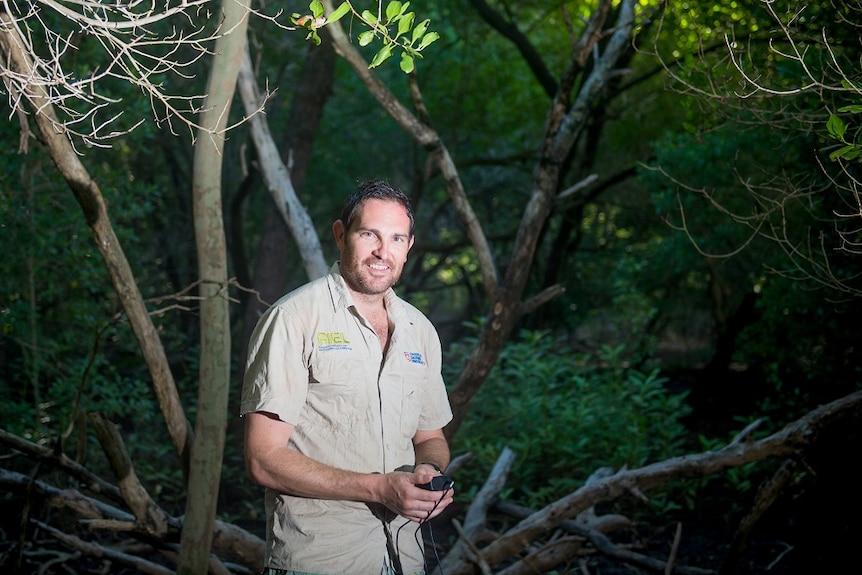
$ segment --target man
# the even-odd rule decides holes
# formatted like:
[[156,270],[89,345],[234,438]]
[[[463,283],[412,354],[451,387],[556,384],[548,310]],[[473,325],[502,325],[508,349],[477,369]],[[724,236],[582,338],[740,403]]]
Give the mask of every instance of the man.
[[452,490],[431,491],[420,488],[449,464],[449,450],[442,429],[452,416],[441,374],[441,348],[436,330],[422,313],[396,296],[392,288],[400,276],[414,240],[414,218],[408,197],[385,182],[374,180],[362,184],[345,202],[341,218],[331,226],[341,258],[324,278],[309,283],[282,298],[262,316],[251,338],[241,408],[245,423],[245,458],[250,478],[266,487],[267,547],[265,563],[271,575],[423,573],[424,558],[418,524],[438,515],[452,500]]

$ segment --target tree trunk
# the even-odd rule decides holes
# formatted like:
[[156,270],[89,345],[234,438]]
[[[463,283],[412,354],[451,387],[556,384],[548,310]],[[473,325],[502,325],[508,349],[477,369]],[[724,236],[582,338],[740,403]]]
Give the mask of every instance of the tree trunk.
[[193,208],[200,283],[200,367],[196,437],[192,445],[185,514],[177,572],[182,575],[207,573],[217,503],[224,449],[227,408],[230,385],[230,336],[227,253],[223,217],[221,182],[224,136],[237,77],[244,52],[249,11],[249,0],[226,0],[222,6],[220,27],[224,33],[216,41],[207,92],[199,124],[200,128],[195,145],[193,184]]
[[[179,455],[183,468],[187,469],[192,434],[190,425],[184,414],[179,396],[161,340],[149,314],[124,252],[114,232],[103,196],[97,184],[90,176],[72,145],[62,123],[57,118],[50,97],[40,83],[14,85],[7,79],[7,88],[10,93],[17,94],[27,101],[53,161],[72,191],[93,234],[96,244],[110,275],[112,283],[140,347],[152,380],[152,384],[172,442]],[[9,67],[25,78],[36,77],[30,57],[26,51],[8,14],[0,11],[0,53]]]
[[[571,152],[575,142],[587,123],[590,111],[612,79],[618,76],[617,64],[629,48],[634,18],[634,0],[624,0],[620,5],[617,21],[611,29],[605,26],[611,5],[611,0],[603,0],[595,10],[589,24],[575,46],[569,68],[557,89],[548,117],[541,155],[537,165],[530,199],[524,209],[515,244],[502,282],[484,232],[473,211],[454,162],[441,138],[425,119],[415,117],[369,69],[368,65],[349,40],[338,22],[327,25],[337,53],[345,59],[380,104],[434,159],[445,179],[448,193],[476,252],[490,308],[487,322],[476,347],[450,395],[454,418],[446,428],[446,435],[450,439],[457,433],[482,385],[521,318],[562,292],[560,285],[549,286],[527,300],[523,299],[541,231],[550,216],[560,183],[560,168]],[[589,73],[581,77],[585,61],[593,52],[597,54]],[[598,55],[598,43],[606,34],[610,35],[602,53]],[[415,82],[412,86],[417,108],[423,109]],[[324,4],[328,14],[332,9],[332,3],[328,0]]]
[[298,246],[308,277],[312,279],[316,279],[326,274],[327,268],[317,233],[304,207],[298,199],[287,167],[282,160],[263,115],[257,112],[263,102],[254,77],[250,56],[246,48],[243,53],[239,79],[239,86],[251,134],[259,159],[264,180],[281,215],[287,224]]
[[[293,98],[288,125],[290,129],[286,135],[282,148],[281,163],[287,164],[287,174],[296,195],[300,194],[303,188],[315,136],[318,130],[326,103],[331,95],[334,78],[335,55],[328,40],[324,40],[320,47],[310,46],[306,53],[306,61]],[[250,298],[244,312],[242,349],[239,366],[240,372],[244,369],[247,343],[259,317],[268,306],[284,293],[287,275],[287,264],[288,220],[275,210],[268,210],[265,220],[262,237],[256,254],[252,288],[258,297]],[[320,261],[317,267],[305,266],[309,280],[327,273],[326,262],[318,239],[313,255]],[[258,115],[261,126],[251,122],[249,130],[261,132],[254,140],[257,147],[259,138],[264,144],[269,135],[267,115]],[[248,83],[250,95],[259,93],[249,66]],[[254,98],[245,103],[246,114],[252,114],[256,106]],[[266,183],[273,196],[277,193],[277,185]],[[245,74],[241,74],[239,82],[241,90],[245,84]],[[264,162],[262,151],[258,150],[259,161]],[[265,168],[261,169],[275,172],[276,167]],[[308,231],[317,236],[312,225]],[[277,162],[277,157],[269,157],[272,163]],[[297,244],[301,245],[300,238],[296,238]]]

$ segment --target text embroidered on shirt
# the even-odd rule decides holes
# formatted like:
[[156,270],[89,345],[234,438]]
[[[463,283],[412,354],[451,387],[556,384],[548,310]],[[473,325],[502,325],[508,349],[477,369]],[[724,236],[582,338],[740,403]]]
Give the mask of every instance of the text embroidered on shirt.
[[408,361],[412,363],[422,365],[426,365],[422,357],[422,354],[417,352],[404,352],[404,356]]
[[317,332],[316,337],[318,346],[320,351],[341,350],[351,350],[350,341],[348,340],[343,332]]

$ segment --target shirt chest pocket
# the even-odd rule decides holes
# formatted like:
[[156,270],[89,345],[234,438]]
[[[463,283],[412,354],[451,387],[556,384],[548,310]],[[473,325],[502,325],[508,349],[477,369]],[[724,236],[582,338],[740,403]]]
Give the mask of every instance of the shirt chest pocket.
[[410,363],[401,369],[399,409],[400,432],[406,437],[412,438],[418,429],[424,398],[424,392],[428,384],[427,368],[423,365],[417,365]]
[[366,413],[369,399],[369,386],[364,364],[358,360],[346,358],[334,360],[324,359],[313,362],[309,369],[307,406],[320,417],[327,420],[336,427],[351,426]]

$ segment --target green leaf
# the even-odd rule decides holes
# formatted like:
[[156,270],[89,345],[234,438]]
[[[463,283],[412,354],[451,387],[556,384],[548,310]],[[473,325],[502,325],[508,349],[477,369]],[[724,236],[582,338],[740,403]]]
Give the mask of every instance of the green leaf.
[[427,19],[423,21],[413,30],[412,41],[411,43],[414,43],[425,34],[430,22],[431,21]]
[[412,28],[415,17],[415,13],[411,12],[400,19],[398,23],[398,37],[408,32]]
[[312,29],[306,37],[306,40],[311,40],[314,45],[318,46],[322,43],[318,33],[316,29]]
[[309,7],[315,19],[320,18],[324,13],[324,6],[320,0],[312,0]]
[[854,159],[859,156],[860,150],[856,147],[852,145],[848,145],[842,147],[835,151],[829,154],[829,159],[834,162],[839,159],[843,159],[850,160]]
[[389,58],[392,54],[392,49],[391,45],[385,45],[377,53],[372,60],[371,65],[370,63],[369,68],[374,68],[379,66]]
[[349,2],[345,1],[332,12],[327,19],[327,23],[331,23],[337,21],[350,11],[350,7]]
[[361,33],[358,38],[360,46],[366,46],[372,42],[375,38],[375,34],[374,30],[368,30]]
[[838,112],[858,113],[862,113],[862,105],[853,104],[855,105],[849,105],[838,108]]
[[391,2],[387,5],[386,12],[386,16],[389,21],[391,21],[400,15],[402,7],[402,2],[396,0]]
[[401,70],[405,73],[410,74],[414,69],[414,58],[407,53],[403,52],[401,57],[400,66]]
[[377,26],[378,22],[376,15],[368,10],[364,10],[361,15],[362,19],[370,25],[370,26],[375,27]]
[[436,32],[430,32],[422,37],[422,40],[417,50],[422,50],[432,43],[440,38],[439,34]]
[[829,118],[826,126],[828,131],[831,136],[843,142],[844,142],[844,135],[846,131],[846,125],[842,119],[838,116],[833,114]]

